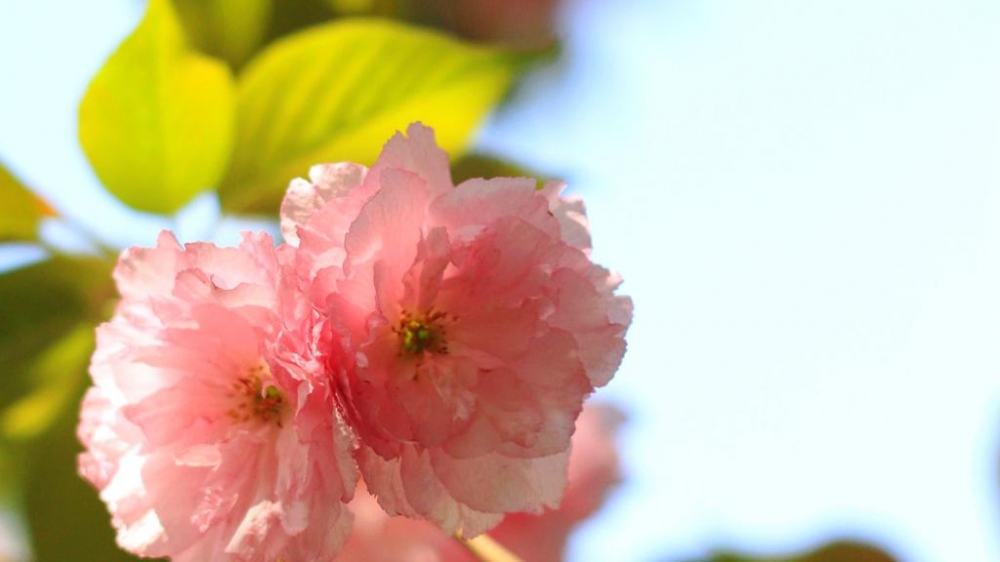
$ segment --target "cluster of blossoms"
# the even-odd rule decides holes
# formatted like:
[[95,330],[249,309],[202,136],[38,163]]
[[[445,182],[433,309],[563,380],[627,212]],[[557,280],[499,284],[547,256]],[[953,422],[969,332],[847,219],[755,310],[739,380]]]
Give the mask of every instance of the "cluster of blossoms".
[[433,131],[417,124],[389,141],[372,169],[350,163],[314,166],[309,180],[293,180],[280,210],[284,244],[276,246],[267,234],[247,234],[236,249],[199,243],[180,246],[170,233],[162,234],[155,248],[132,248],[124,252],[114,273],[121,297],[113,319],[99,327],[91,371],[94,384],[85,397],[78,433],[87,450],[80,457],[80,473],[96,486],[112,514],[120,546],[138,555],[179,560],[330,560],[345,546],[355,512],[369,510],[358,500],[348,509],[360,479],[386,513],[427,520],[446,532],[474,536],[495,527],[509,512],[539,513],[558,506],[566,484],[570,442],[586,396],[610,379],[622,359],[632,302],[613,293],[621,279],[589,261],[589,232],[581,201],[560,198],[561,184],[536,189],[535,180],[507,178],[452,183],[446,154],[435,145]]

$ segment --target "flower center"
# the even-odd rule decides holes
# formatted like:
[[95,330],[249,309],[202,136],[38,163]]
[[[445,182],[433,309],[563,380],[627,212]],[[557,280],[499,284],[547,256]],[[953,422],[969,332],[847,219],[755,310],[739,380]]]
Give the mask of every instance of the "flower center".
[[404,311],[397,326],[392,329],[400,338],[401,353],[412,355],[420,355],[426,352],[440,354],[448,354],[448,349],[445,337],[446,330],[442,323],[446,317],[445,313],[433,310],[423,315],[415,316],[408,311]]
[[285,409],[285,399],[280,389],[274,385],[264,383],[271,380],[271,374],[268,365],[263,362],[254,366],[232,383],[231,387],[233,391],[230,395],[238,401],[237,405],[228,412],[230,418],[238,422],[248,422],[254,420],[267,424],[274,423],[278,428],[282,427],[282,419]]

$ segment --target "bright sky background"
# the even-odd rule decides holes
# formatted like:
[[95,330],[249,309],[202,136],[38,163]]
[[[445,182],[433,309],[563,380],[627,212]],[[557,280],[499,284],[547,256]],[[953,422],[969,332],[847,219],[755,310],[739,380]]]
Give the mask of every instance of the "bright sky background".
[[[622,272],[637,309],[626,362],[603,396],[625,405],[633,418],[625,434],[629,481],[573,548],[572,561],[668,561],[725,545],[764,551],[802,547],[837,534],[870,538],[912,562],[994,562],[1000,559],[1000,190],[1000,5],[994,0],[774,0],[628,1],[576,0],[566,20],[567,50],[563,64],[531,81],[511,108],[493,119],[482,144],[543,169],[563,174],[588,201],[599,261]],[[95,184],[75,139],[75,105],[88,80],[140,13],[131,0],[0,0],[0,156],[68,213],[114,241],[151,243],[157,228],[117,211]],[[211,219],[210,201],[180,222],[196,238]]]

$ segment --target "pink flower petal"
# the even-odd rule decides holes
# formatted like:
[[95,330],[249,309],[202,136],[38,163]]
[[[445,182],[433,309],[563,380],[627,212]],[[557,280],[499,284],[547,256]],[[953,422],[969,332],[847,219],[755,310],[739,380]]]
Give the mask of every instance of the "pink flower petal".
[[[340,392],[338,404],[361,441],[357,456],[369,488],[388,511],[427,518],[447,529],[476,534],[496,523],[505,512],[541,510],[558,502],[565,480],[565,456],[575,420],[587,395],[610,378],[624,354],[624,334],[631,317],[631,302],[613,294],[620,279],[589,261],[589,229],[581,201],[560,198],[562,186],[553,184],[539,191],[534,180],[518,178],[476,179],[452,186],[445,153],[435,146],[431,130],[414,123],[404,135],[392,137],[360,186],[321,205],[304,183],[293,185],[288,201],[295,201],[297,231],[301,240],[296,253],[298,284],[305,287],[324,324],[321,351]],[[341,202],[350,200],[358,204],[353,216]],[[325,233],[344,232],[342,241]]]
[[80,473],[102,491],[122,547],[141,556],[170,556],[177,560],[310,560],[332,557],[347,535],[351,517],[343,505],[350,500],[358,477],[350,454],[355,445],[334,404],[334,391],[323,372],[311,340],[313,314],[303,294],[297,292],[290,252],[276,250],[267,235],[246,235],[239,248],[217,248],[208,244],[178,245],[171,235],[162,235],[157,248],[126,250],[115,272],[124,293],[113,319],[100,327],[91,369],[94,385],[84,403],[78,433],[87,450],[79,458]]

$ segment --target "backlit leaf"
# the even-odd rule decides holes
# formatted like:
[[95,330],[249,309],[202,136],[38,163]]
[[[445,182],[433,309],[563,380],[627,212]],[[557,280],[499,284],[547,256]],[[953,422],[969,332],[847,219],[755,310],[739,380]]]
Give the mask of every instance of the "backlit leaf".
[[110,191],[128,205],[143,211],[169,213],[176,211],[200,192],[215,186],[226,167],[232,146],[234,87],[230,71],[222,62],[200,55],[189,47],[169,0],[150,0],[145,16],[136,29],[108,60],[88,87],[79,109],[79,135],[85,153],[99,178]]
[[238,130],[232,164],[219,193],[224,210],[274,214],[290,179],[306,174],[310,166],[319,162],[348,161],[371,164],[392,134],[417,120],[435,129],[438,143],[455,157],[464,150],[477,125],[509,87],[519,60],[500,50],[463,43],[437,33],[385,20],[341,20],[295,34],[270,46],[246,68],[238,84]]
[[54,212],[45,202],[35,195],[8,170],[0,164],[0,222],[0,241],[31,241],[37,239],[37,233],[38,225],[43,216],[54,216]]

